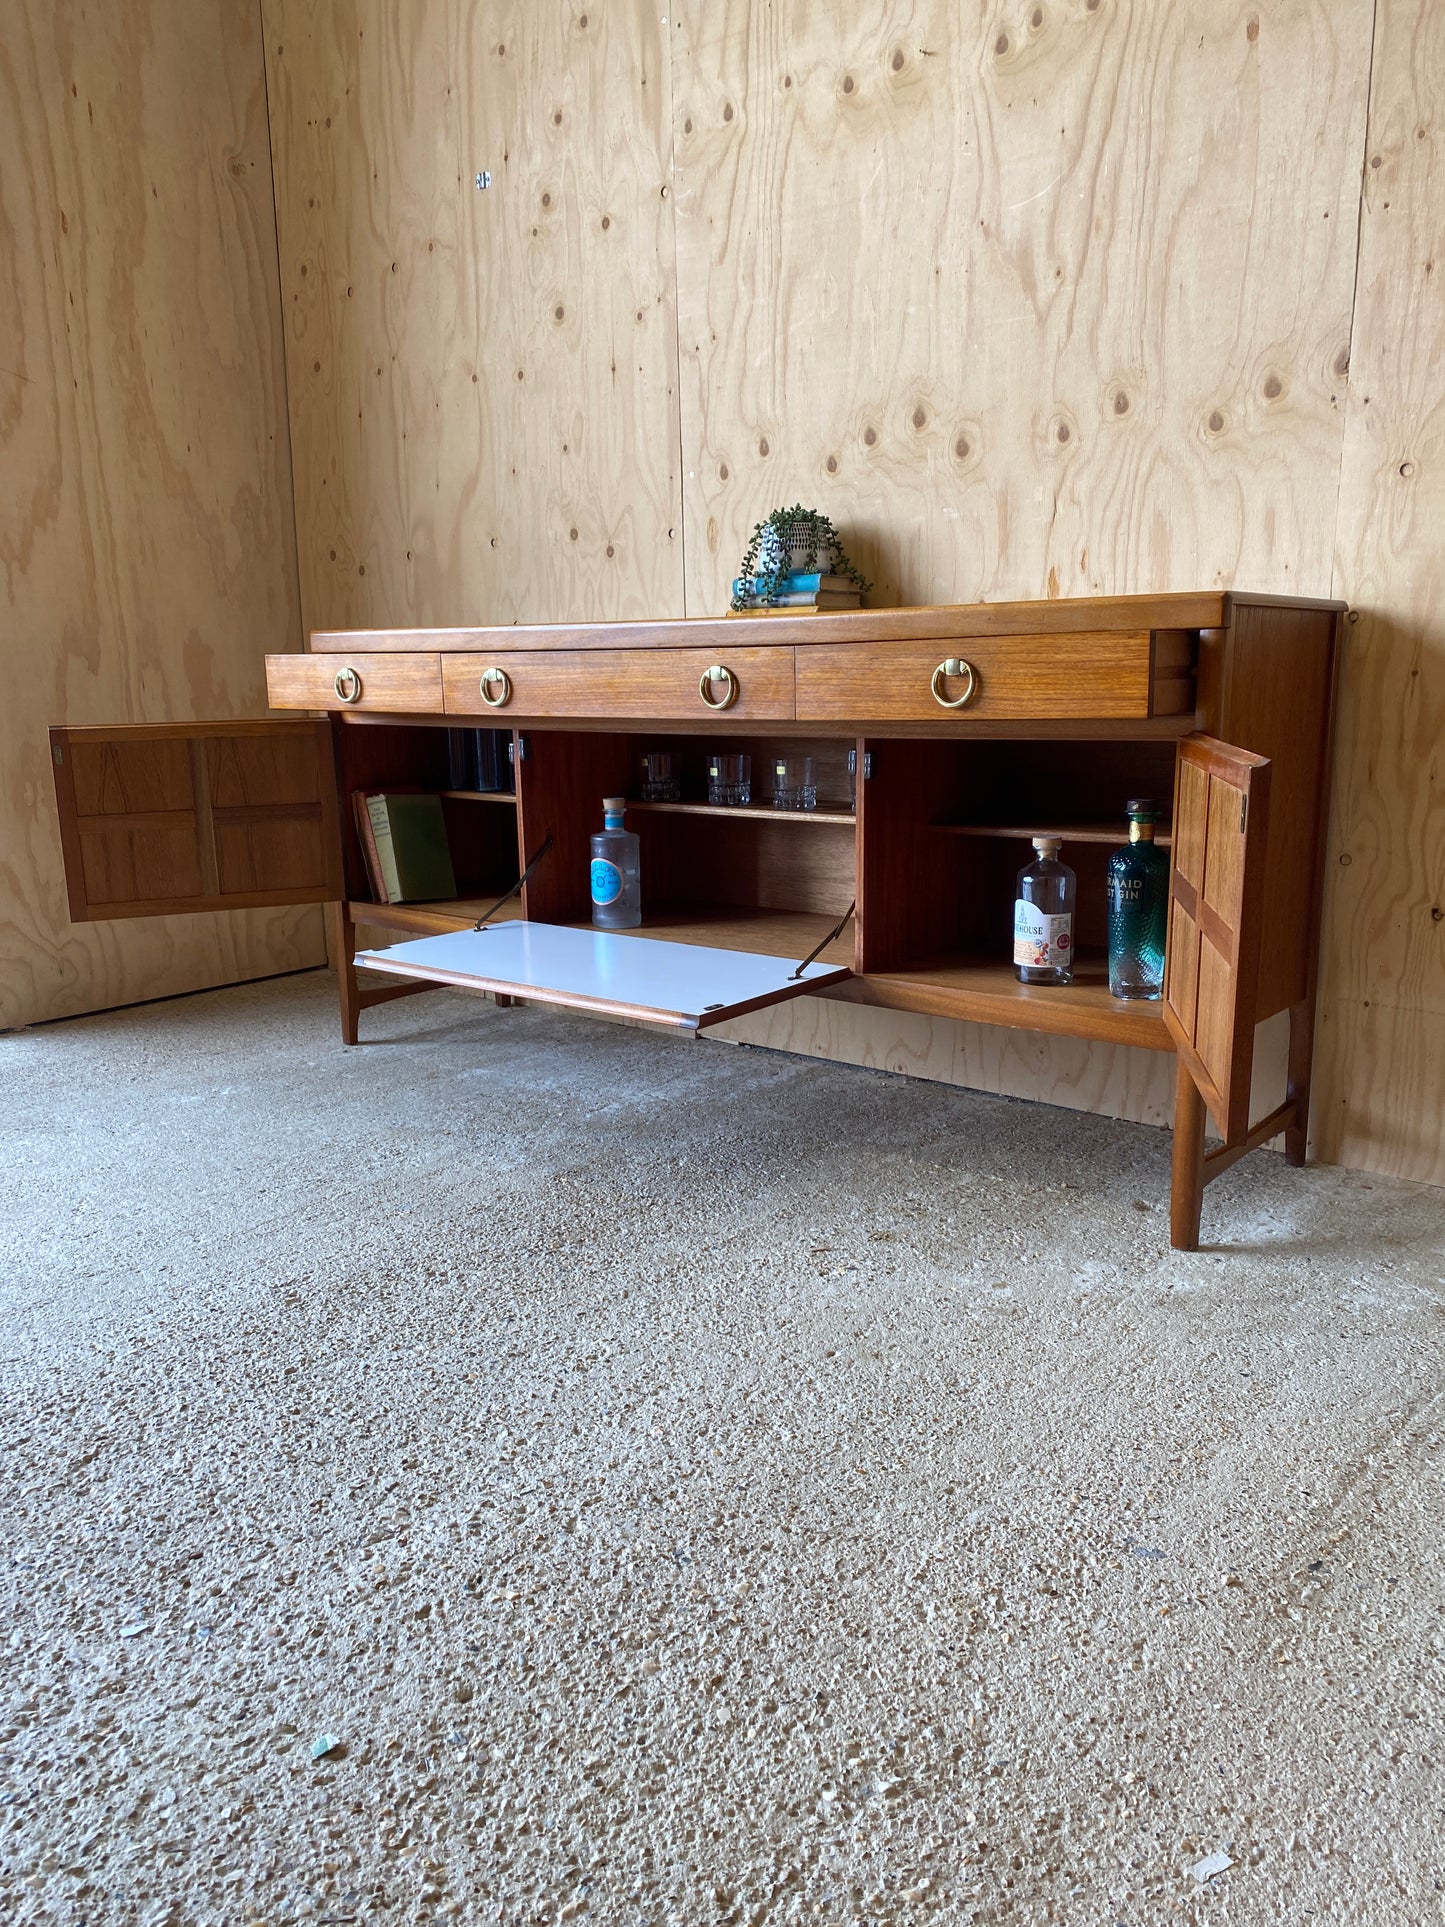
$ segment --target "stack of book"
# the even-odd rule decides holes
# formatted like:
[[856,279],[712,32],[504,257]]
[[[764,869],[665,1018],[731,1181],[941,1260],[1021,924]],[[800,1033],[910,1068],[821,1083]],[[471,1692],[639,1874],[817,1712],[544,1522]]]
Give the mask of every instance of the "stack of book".
[[817,572],[784,574],[781,578],[757,577],[735,579],[732,586],[735,608],[740,604],[743,611],[751,612],[855,609],[861,607],[862,593],[857,584],[847,576]]
[[356,790],[351,799],[373,901],[383,903],[456,898],[457,890],[440,796],[405,790],[372,793]]

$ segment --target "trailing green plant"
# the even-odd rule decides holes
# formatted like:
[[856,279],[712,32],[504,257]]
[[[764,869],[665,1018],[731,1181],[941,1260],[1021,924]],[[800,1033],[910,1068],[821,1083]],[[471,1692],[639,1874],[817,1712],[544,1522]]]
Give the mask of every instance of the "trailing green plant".
[[[872,586],[850,560],[837,529],[828,515],[796,503],[791,508],[777,508],[753,528],[739,571],[740,580],[754,590],[751,595],[735,592],[730,606],[735,610],[774,605],[783,593],[786,577],[791,573],[818,572],[820,553],[831,551],[829,572],[852,581],[864,595]],[[793,553],[800,532],[806,534],[807,542],[798,555]]]

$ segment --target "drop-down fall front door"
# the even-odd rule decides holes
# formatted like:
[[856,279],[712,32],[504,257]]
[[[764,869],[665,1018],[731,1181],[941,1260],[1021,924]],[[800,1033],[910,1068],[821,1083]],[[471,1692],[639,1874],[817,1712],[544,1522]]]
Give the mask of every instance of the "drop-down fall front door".
[[416,940],[356,954],[356,964],[406,977],[640,1021],[665,1028],[695,1031],[846,980],[852,974],[847,967],[724,949],[551,924],[511,921]]

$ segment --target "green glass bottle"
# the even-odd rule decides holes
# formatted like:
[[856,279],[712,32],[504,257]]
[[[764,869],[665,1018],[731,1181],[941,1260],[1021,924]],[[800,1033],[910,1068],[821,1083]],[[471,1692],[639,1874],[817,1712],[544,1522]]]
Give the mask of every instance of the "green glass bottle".
[[1169,887],[1169,858],[1154,842],[1154,826],[1159,814],[1155,800],[1143,798],[1128,802],[1130,844],[1112,853],[1107,866],[1109,971],[1111,994],[1118,998],[1154,1000],[1162,996]]

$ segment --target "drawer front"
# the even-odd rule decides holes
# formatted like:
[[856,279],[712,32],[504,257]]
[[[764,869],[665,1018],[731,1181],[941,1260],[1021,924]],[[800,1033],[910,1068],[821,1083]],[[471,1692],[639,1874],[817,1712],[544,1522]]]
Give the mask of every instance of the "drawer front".
[[439,654],[296,654],[268,655],[266,659],[268,702],[275,709],[441,713],[443,704],[441,666]]
[[[442,657],[446,713],[466,717],[629,719],[705,724],[713,715],[729,722],[791,720],[794,713],[794,652],[789,646],[694,649],[551,651],[505,651],[493,656],[459,654]],[[725,677],[710,678],[711,668],[725,669]]]
[[1150,632],[1145,630],[847,645],[801,645],[796,648],[796,716],[798,721],[970,723],[974,721],[1138,719],[1150,716]]

